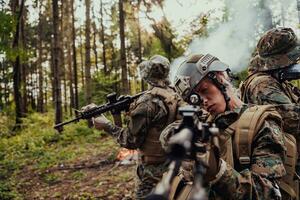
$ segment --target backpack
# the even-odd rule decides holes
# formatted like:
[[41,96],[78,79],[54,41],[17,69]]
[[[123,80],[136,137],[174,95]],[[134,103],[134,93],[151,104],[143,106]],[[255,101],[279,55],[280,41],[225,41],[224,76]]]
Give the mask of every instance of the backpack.
[[[254,106],[249,108],[242,114],[237,122],[235,132],[233,144],[235,150],[235,154],[239,162],[242,166],[250,164],[251,150],[252,142],[259,129],[267,117],[268,118],[272,118],[275,120],[281,120],[280,114],[276,112],[275,107],[271,105],[261,105],[259,106]],[[284,166],[286,170],[287,175],[280,179],[279,184],[280,189],[284,191],[294,200],[299,200],[299,180],[295,180],[296,174],[296,165],[298,156],[297,153],[297,148],[296,139],[290,134],[284,132],[284,136],[286,151],[284,162]]]

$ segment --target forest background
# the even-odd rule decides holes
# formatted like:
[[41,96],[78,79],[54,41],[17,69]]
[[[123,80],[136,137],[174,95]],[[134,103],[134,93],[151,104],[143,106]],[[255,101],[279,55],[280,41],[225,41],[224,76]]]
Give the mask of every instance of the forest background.
[[156,54],[166,56],[171,62],[171,70],[170,79],[172,80],[177,67],[185,57],[192,53],[211,53],[230,65],[233,71],[243,80],[247,74],[246,68],[259,36],[268,29],[279,26],[292,27],[299,36],[300,1],[295,0],[131,0],[7,0],[0,0],[0,199],[131,199],[132,195],[134,167],[130,166],[120,166],[116,160],[116,155],[119,150],[118,145],[104,133],[89,128],[85,122],[69,125],[61,133],[54,130],[53,125],[75,117],[75,111],[90,103],[102,104],[106,102],[106,95],[112,92],[119,94],[135,94],[148,88],[139,76],[137,64]]

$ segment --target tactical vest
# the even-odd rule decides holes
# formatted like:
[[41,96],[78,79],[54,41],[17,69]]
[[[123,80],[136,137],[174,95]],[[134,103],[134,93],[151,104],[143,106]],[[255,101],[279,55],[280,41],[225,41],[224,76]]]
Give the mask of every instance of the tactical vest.
[[[264,105],[262,106],[254,106],[249,108],[243,112],[239,119],[228,127],[224,131],[220,136],[219,141],[221,158],[234,168],[238,165],[248,169],[251,162],[252,146],[253,139],[260,129],[266,119],[272,119],[281,123],[281,117],[279,113],[275,111],[275,108],[271,105]],[[292,135],[285,133],[284,135],[286,151],[284,161],[284,165],[287,175],[280,179],[279,184],[280,189],[286,193],[293,200],[299,200],[299,181],[295,179],[295,168],[297,160],[297,153],[296,140]],[[189,199],[192,187],[189,183],[183,187],[180,183],[180,176],[177,176],[173,182],[169,199],[179,199],[178,197],[186,197],[179,200]],[[179,187],[181,187],[181,191],[177,192]],[[176,192],[176,198],[175,198],[174,198]]]
[[[228,137],[219,143],[227,144],[232,141],[231,149],[221,153],[221,157],[232,166],[234,167],[234,163],[232,158],[236,158],[238,164],[244,168],[248,167],[251,162],[252,146],[253,139],[260,129],[262,125],[267,118],[272,119],[278,122],[281,121],[281,117],[279,113],[275,110],[274,106],[270,105],[262,105],[258,106],[254,106],[247,109],[240,117],[236,122],[231,125],[224,131]],[[296,139],[290,134],[284,132],[284,138],[286,150],[285,155],[284,162],[284,166],[286,170],[287,175],[280,179],[279,184],[280,189],[286,193],[291,199],[295,200],[299,200],[299,181],[295,179],[296,175],[295,169],[297,161],[297,150]],[[221,151],[225,148],[220,147]]]
[[[140,147],[139,151],[141,156],[141,159],[142,163],[149,164],[157,164],[162,163],[166,160],[165,153],[163,149],[159,140],[160,135],[162,130],[163,130],[161,125],[162,124],[151,124],[151,128],[148,131],[144,144]],[[176,120],[176,119],[180,119],[177,113],[178,108],[182,102],[181,98],[176,94],[174,90],[168,87],[167,89],[158,87],[154,87],[145,93],[149,94],[153,95],[151,96],[157,97],[163,101],[168,110],[168,116],[166,124],[163,127],[164,128],[169,124]]]
[[[285,81],[281,83],[279,81],[278,83],[281,87],[283,92],[288,96],[292,103],[300,103],[300,93],[298,88],[294,86],[290,83],[287,81]],[[257,72],[247,77],[240,88],[241,94],[241,100],[245,103],[249,103],[247,99],[246,98],[247,91],[249,90],[250,83],[256,78],[260,79],[258,78],[270,77],[270,75],[266,73],[262,72]]]

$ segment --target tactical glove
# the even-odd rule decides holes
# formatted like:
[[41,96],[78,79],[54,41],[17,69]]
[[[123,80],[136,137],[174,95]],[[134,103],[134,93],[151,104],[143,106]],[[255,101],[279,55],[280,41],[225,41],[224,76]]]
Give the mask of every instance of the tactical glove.
[[107,132],[109,132],[110,129],[112,124],[103,114],[102,115],[96,118],[93,118],[93,123],[95,128],[99,130],[103,130]]
[[[101,116],[94,118],[90,119],[95,128],[99,130],[103,130],[107,132],[110,130],[112,124],[111,123],[103,114]],[[85,112],[96,107],[97,107],[97,105],[93,103],[90,104],[85,106],[81,108],[80,112]]]

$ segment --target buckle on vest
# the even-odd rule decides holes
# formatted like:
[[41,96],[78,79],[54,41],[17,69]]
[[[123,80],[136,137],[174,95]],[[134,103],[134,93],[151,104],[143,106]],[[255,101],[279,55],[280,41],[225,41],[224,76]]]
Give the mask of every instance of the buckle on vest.
[[246,156],[242,156],[244,157],[239,157],[239,160],[240,164],[245,165],[250,163],[250,157]]

